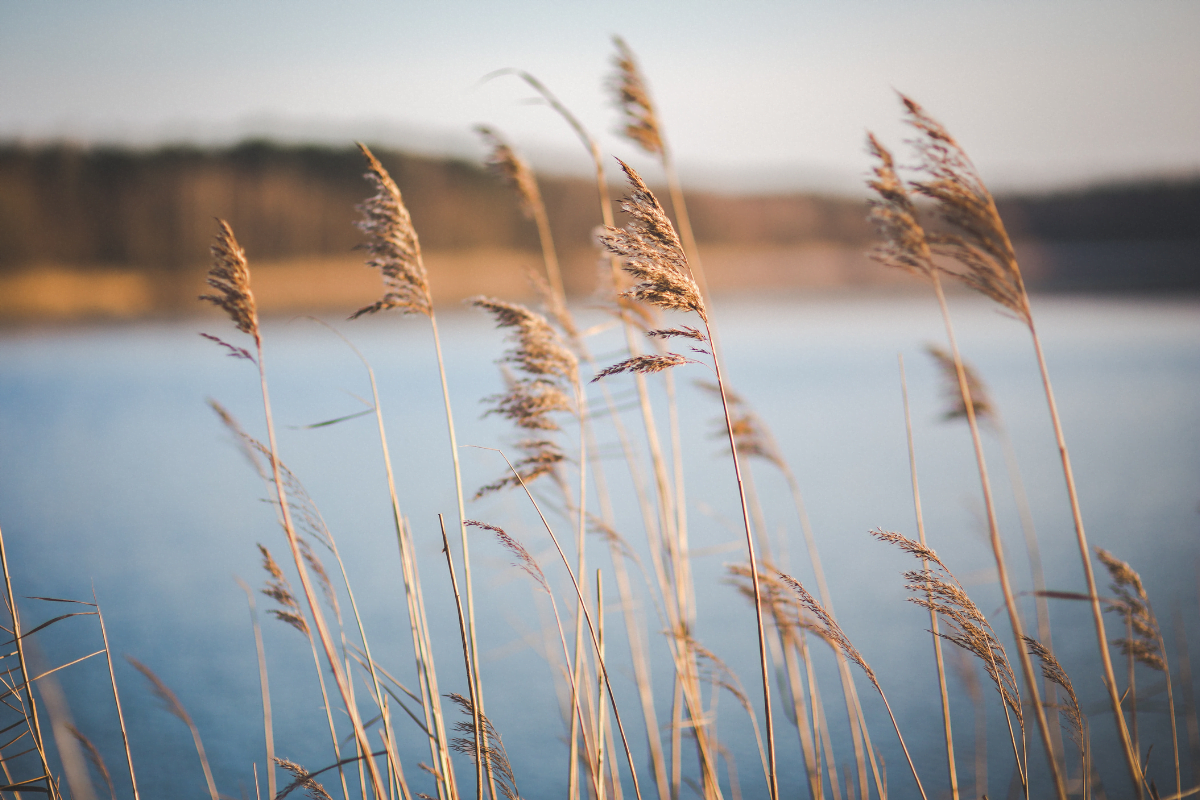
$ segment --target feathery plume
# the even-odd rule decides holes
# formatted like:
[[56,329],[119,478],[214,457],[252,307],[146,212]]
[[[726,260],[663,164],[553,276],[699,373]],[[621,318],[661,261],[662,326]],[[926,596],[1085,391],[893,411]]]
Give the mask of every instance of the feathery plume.
[[518,196],[522,212],[527,219],[533,219],[537,209],[543,207],[543,201],[532,169],[497,132],[485,125],[478,125],[475,129],[490,149],[486,164],[490,171],[514,189]]
[[369,165],[364,177],[376,188],[376,193],[358,207],[363,217],[356,226],[369,237],[364,247],[369,255],[366,265],[380,270],[385,287],[385,294],[380,300],[357,311],[351,318],[396,307],[403,313],[420,313],[428,316],[432,310],[432,303],[418,238],[398,187],[383,166],[363,143],[358,145]]
[[645,355],[635,356],[608,367],[597,374],[591,381],[594,382],[612,375],[628,372],[646,374],[658,372],[686,363],[697,363],[692,359],[673,353],[662,355]]
[[[506,800],[520,800],[514,774],[500,735],[491,721],[481,712],[479,716],[484,735],[480,737],[484,754],[497,780],[497,787]],[[454,738],[451,742],[451,748],[475,760],[476,752],[475,709],[470,699],[456,693],[446,695],[467,717],[467,721],[454,722],[454,728],[465,736]]]
[[512,329],[507,337],[514,346],[505,353],[502,361],[515,364],[524,372],[534,376],[560,378],[570,382],[576,379],[578,368],[577,358],[565,344],[559,335],[544,317],[521,305],[487,297],[478,297],[471,300],[472,305],[492,313],[499,327]]
[[1149,599],[1138,573],[1127,563],[1118,559],[1111,553],[1101,548],[1095,548],[1098,557],[1108,570],[1112,581],[1111,588],[1117,596],[1108,609],[1121,615],[1129,622],[1134,634],[1134,639],[1122,638],[1113,641],[1125,655],[1129,655],[1142,664],[1161,672],[1167,672],[1166,662],[1160,647],[1160,631],[1149,604]]
[[465,520],[465,525],[491,531],[501,545],[516,557],[517,561],[514,565],[526,572],[549,594],[550,590],[548,583],[540,567],[532,556],[523,545],[500,527],[474,520]]
[[[212,295],[202,295],[199,299],[207,301],[225,310],[239,330],[254,337],[257,343],[259,338],[258,321],[255,300],[250,288],[250,277],[245,252],[238,244],[230,226],[225,220],[217,219],[219,230],[210,249],[215,261],[209,272],[206,283],[218,292]],[[226,345],[232,351],[236,352],[241,349]]]
[[906,110],[906,121],[919,135],[912,141],[928,179],[911,182],[912,189],[936,202],[939,214],[956,232],[930,237],[936,252],[952,257],[962,265],[965,271],[953,273],[969,286],[991,298],[1013,312],[1028,325],[1032,325],[1031,312],[1015,253],[992,196],[965,152],[952,136],[915,101],[901,94],[900,98]]
[[609,251],[623,260],[623,268],[640,282],[622,295],[667,310],[694,311],[707,322],[707,312],[678,235],[662,207],[634,169],[618,159],[631,184],[630,194],[622,201],[622,207],[632,219],[625,229],[606,227],[599,239]]
[[608,86],[626,122],[620,132],[652,155],[661,155],[664,147],[655,110],[645,81],[632,50],[620,36],[613,36],[613,43],[617,51],[612,60],[615,71],[608,81]]
[[323,786],[315,780],[309,772],[299,765],[287,759],[276,757],[275,762],[282,768],[294,776],[294,781],[274,798],[271,800],[281,800],[297,788],[303,788],[308,796],[314,800],[333,800]]
[[265,546],[258,544],[257,546],[262,556],[262,564],[269,577],[265,587],[261,593],[277,602],[283,608],[272,609],[268,612],[279,620],[288,624],[307,636],[310,630],[300,607],[281,568]]
[[1044,677],[1064,690],[1071,704],[1057,706],[1065,717],[1072,740],[1082,749],[1084,745],[1082,715],[1074,690],[1068,675],[1051,652],[1039,642],[1025,635],[1024,640],[1030,653],[1038,658],[1041,663]]
[[885,242],[869,253],[873,259],[887,266],[898,268],[914,274],[930,277],[934,269],[931,251],[923,228],[918,221],[918,212],[903,183],[897,175],[892,154],[869,132],[867,142],[868,152],[879,161],[872,169],[874,176],[867,184],[879,196],[870,200],[870,220],[875,223]]
[[914,557],[932,563],[936,567],[903,572],[907,589],[914,595],[908,600],[925,609],[938,612],[948,624],[948,633],[938,633],[942,638],[955,644],[979,658],[1005,704],[1010,708],[1023,727],[1023,714],[1015,675],[1002,645],[998,640],[992,627],[947,566],[941,561],[933,550],[900,534],[877,529],[870,533],[874,538],[897,547]]
[[814,616],[823,636],[839,648],[847,657],[861,668],[878,691],[882,691],[874,673],[829,612],[795,579],[785,573],[779,572],[778,577],[797,594],[802,605]]
[[[943,380],[943,396],[947,404],[947,409],[943,414],[943,419],[950,420],[967,417],[967,409],[961,392],[954,360],[950,353],[934,344],[926,344],[926,352],[936,361]],[[976,419],[983,421],[993,421],[995,407],[984,384],[973,367],[963,361],[962,367],[970,395]]]

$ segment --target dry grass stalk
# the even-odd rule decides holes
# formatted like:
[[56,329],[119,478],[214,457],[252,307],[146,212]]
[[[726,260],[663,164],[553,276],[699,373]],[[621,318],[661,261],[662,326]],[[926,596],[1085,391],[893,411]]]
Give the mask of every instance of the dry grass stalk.
[[[473,718],[472,730],[473,734],[474,763],[476,767],[477,791],[476,796],[477,800],[483,800],[484,792],[484,736],[481,721],[482,711],[474,694],[476,685],[472,654],[469,644],[465,617],[454,569],[452,556],[445,531],[444,521],[439,513],[443,543],[443,552],[446,557],[458,618],[465,665],[465,672],[471,697],[470,708]],[[489,772],[492,760],[488,759]]]
[[[976,419],[986,423],[1000,441],[1003,450],[1010,483],[1016,500],[1032,577],[1039,638],[1047,648],[1052,648],[1052,640],[1048,600],[1039,543],[1015,451],[998,410],[982,380],[970,364],[962,361],[961,365]],[[968,419],[969,415],[958,383],[957,368],[953,355],[935,345],[928,344],[925,351],[935,360],[943,379],[943,396],[946,403],[943,420]],[[1047,678],[1044,684],[1045,693],[1049,696],[1055,695],[1054,683]],[[1055,728],[1052,743],[1058,752],[1062,753],[1062,744]]]
[[173,691],[148,667],[131,656],[126,656],[127,660],[150,682],[153,692],[163,703],[167,711],[185,723],[191,732],[198,755],[202,765],[210,796],[214,800],[220,800],[199,732],[194,722]]
[[[129,770],[134,800],[139,800],[140,796],[138,791],[135,772],[125,724],[122,706],[119,697],[105,623],[98,600],[93,591],[95,606],[104,644],[108,670],[113,691],[114,703],[116,708]],[[2,536],[0,536],[0,548],[2,548]]]
[[[267,762],[268,796],[273,799],[277,791],[274,757],[273,717],[270,698],[269,681],[263,641],[253,593],[249,586],[240,577],[236,580],[246,594],[254,633],[259,668],[260,686],[263,708],[264,733]],[[269,554],[259,545],[265,560],[270,558]],[[255,765],[256,787],[257,785],[257,765]]]
[[[673,227],[655,198],[635,170],[620,161],[632,187],[622,206],[632,219],[625,229],[608,228],[600,237],[605,247],[623,261],[623,268],[641,282],[627,292],[627,296],[663,310],[694,311],[705,325],[705,337],[711,345],[712,330],[702,296],[693,278],[688,261]],[[735,475],[738,487],[754,592],[768,749],[768,787],[772,800],[778,799],[773,718],[770,696],[770,678],[758,571],[748,506],[720,364],[714,351],[699,350],[710,356],[717,383],[720,388]]]
[[[918,133],[915,145],[927,180],[912,182],[913,188],[934,201],[940,215],[955,232],[937,238],[937,249],[959,261],[965,271],[954,273],[968,285],[1004,306],[1026,324],[1030,331],[1060,456],[1075,528],[1078,548],[1092,605],[1093,621],[1106,685],[1129,775],[1137,798],[1143,797],[1144,775],[1121,708],[1098,595],[1069,456],[1040,339],[1035,328],[1028,297],[1015,254],[992,197],[969,158],[943,126],[927,114],[919,104],[901,94],[908,122]],[[1028,656],[1022,651],[1022,665],[1029,681]],[[1049,747],[1039,707],[1038,724]],[[1059,777],[1052,761],[1052,772]]]
[[[959,800],[959,790],[956,760],[954,754],[954,744],[947,686],[938,617],[935,610],[929,609],[931,631],[943,718],[943,733],[947,755],[948,775],[952,800]],[[916,463],[915,446],[903,356],[898,355],[911,479],[915,514],[919,541],[922,546],[927,545]],[[928,561],[922,561],[923,570],[929,568]]]
[[[213,249],[215,261],[211,275],[220,281],[226,273],[233,274],[232,263],[244,272],[245,281],[226,280],[231,292],[228,303],[217,303],[229,312],[236,326],[254,336],[261,392],[269,446],[266,450],[283,527],[315,628],[352,725],[358,747],[365,753],[370,753],[369,744],[347,682],[313,588],[292,516],[279,458],[264,361],[262,342],[257,325],[257,317],[243,313],[249,293],[249,275],[244,255],[228,225],[222,222]],[[382,800],[383,786],[374,760],[368,757],[366,761],[376,799]]]
[[[358,311],[352,318],[388,308],[397,308],[403,313],[422,313],[429,319],[433,336],[445,411],[450,451],[454,472],[461,546],[463,550],[468,630],[472,653],[477,651],[474,596],[470,556],[465,524],[465,503],[456,434],[437,322],[417,234],[397,186],[386,170],[364,144],[359,147],[368,163],[366,178],[376,189],[376,194],[360,206],[363,216],[358,228],[368,235],[368,265],[380,269],[387,290],[381,300]],[[484,702],[478,661],[473,661],[476,672],[471,675],[474,700],[482,710]],[[489,769],[489,783],[493,799],[496,792]],[[359,746],[367,752],[366,743]]]
[[[790,576],[779,572],[780,579],[790,587],[798,596],[802,605],[813,615],[824,636],[843,652],[848,659],[858,665],[864,672],[881,697],[888,712],[922,798],[927,799],[923,786],[910,756],[896,720],[884,693],[873,671],[832,616],[800,583]],[[882,789],[881,794],[886,796],[886,789]]]

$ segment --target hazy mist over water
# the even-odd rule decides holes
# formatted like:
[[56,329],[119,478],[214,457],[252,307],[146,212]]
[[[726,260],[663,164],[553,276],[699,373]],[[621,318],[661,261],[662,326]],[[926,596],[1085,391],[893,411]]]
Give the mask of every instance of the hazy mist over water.
[[[199,329],[225,334],[223,322],[193,322],[6,332],[0,339],[0,509],[17,595],[88,598],[93,586],[105,610],[114,655],[131,654],[157,670],[196,718],[224,793],[252,792],[250,762],[262,759],[261,714],[254,644],[246,604],[233,576],[262,585],[256,541],[285,554],[265,489],[204,401],[217,398],[257,437],[263,430],[255,369],[195,335]],[[982,523],[977,480],[965,425],[941,422],[940,380],[921,347],[944,336],[932,299],[720,300],[713,304],[730,381],[773,429],[802,486],[842,625],[881,677],[928,786],[943,786],[939,741],[928,719],[936,697],[924,614],[905,600],[900,572],[913,564],[865,535],[876,526],[915,535],[896,354],[906,358],[928,539],[1000,630],[1007,632]],[[1200,497],[1200,310],[1194,301],[1033,298],[1071,451],[1091,543],[1111,550],[1141,573],[1165,628],[1177,603],[1194,641],[1200,627],[1195,586]],[[377,436],[369,417],[309,431],[297,427],[359,411],[370,389],[356,357],[327,330],[303,319],[265,322],[266,358],[284,462],[301,478],[338,539],[377,659],[403,683],[412,680],[411,649]],[[378,373],[402,507],[413,523],[443,691],[463,691],[461,656],[436,525],[436,513],[454,515],[453,486],[428,328],[422,320],[389,318],[336,324],[364,351]],[[549,614],[528,581],[493,542],[474,534],[484,684],[490,715],[505,737],[523,795],[542,798],[562,790],[566,750],[549,668],[539,655]],[[1038,528],[1050,589],[1084,591],[1054,443],[1026,330],[974,297],[952,302],[964,356],[980,370],[1011,433]],[[757,669],[753,609],[724,579],[724,565],[742,560],[735,482],[713,422],[719,408],[690,382],[710,376],[696,366],[677,369],[700,638],[752,688]],[[314,768],[333,761],[308,646],[295,631],[265,616],[270,601],[259,596],[276,718],[277,753]],[[499,390],[502,342],[482,314],[446,313],[441,322],[461,444],[512,447],[513,430],[496,417],[481,418],[480,399]],[[116,664],[142,790],[148,797],[202,790],[203,782],[186,728],[160,708],[132,667]],[[1098,743],[1111,743],[1086,609],[1063,600],[1051,605],[1058,655],[1075,682]],[[119,738],[103,665],[94,660],[60,673],[77,724],[100,746],[121,786]],[[468,505],[467,516],[502,525],[527,544],[561,592],[567,584],[522,496],[506,493]],[[754,467],[773,542],[786,542],[785,567],[806,583],[812,579],[785,488],[769,468]],[[763,788],[752,739],[736,700],[720,700],[718,733],[736,753],[743,789],[758,796]],[[995,439],[987,443],[1010,564],[1019,591],[1030,589],[1024,546]],[[95,626],[87,618],[62,622],[42,641],[46,663],[61,663],[97,649]],[[623,536],[644,552],[631,488],[618,461],[604,460]],[[874,740],[885,755],[894,792],[909,785],[880,704],[866,695],[861,686]],[[993,795],[1003,794],[1009,777],[998,705],[987,694]],[[1142,741],[1170,753],[1152,676],[1143,676]],[[617,609],[613,607],[610,657],[624,708],[635,707]],[[497,454],[463,447],[467,491],[504,474]],[[793,728],[777,721],[784,786],[799,791],[803,779]],[[669,701],[666,652],[654,611],[645,607],[660,701]],[[973,724],[970,705],[952,683],[960,756],[968,765]],[[408,764],[429,756],[406,719],[396,724]],[[840,757],[850,757],[845,727],[831,694],[826,700]],[[58,613],[35,600],[18,599],[27,626]],[[836,692],[831,657],[817,653],[822,685]],[[603,364],[620,346],[610,333],[592,345]],[[1101,774],[1116,791],[1125,777],[1101,759]],[[590,561],[608,571],[606,551],[596,539]],[[433,785],[414,768],[408,779],[416,792]],[[605,434],[600,453],[613,453],[613,436]]]

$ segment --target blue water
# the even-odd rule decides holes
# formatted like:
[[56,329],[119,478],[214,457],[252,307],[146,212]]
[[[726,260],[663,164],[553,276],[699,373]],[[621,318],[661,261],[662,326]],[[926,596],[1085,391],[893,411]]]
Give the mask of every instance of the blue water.
[[[0,338],[0,516],[17,595],[101,600],[114,655],[132,655],[156,671],[195,718],[223,794],[254,796],[252,763],[264,761],[257,663],[247,604],[234,576],[262,585],[256,541],[287,558],[264,487],[204,401],[211,396],[227,406],[254,436],[265,437],[255,369],[196,335],[201,329],[234,338],[227,321],[213,317],[185,322],[6,332]],[[928,537],[1008,641],[966,425],[941,422],[940,379],[921,347],[945,336],[933,301],[915,298],[729,299],[714,310],[729,379],[772,428],[805,494],[839,618],[887,692],[932,798],[945,787],[927,616],[906,600],[900,572],[914,565],[866,536],[876,526],[916,536],[896,354],[905,355]],[[1035,307],[1074,464],[1089,540],[1128,561],[1142,574],[1175,658],[1173,608],[1181,614],[1194,658],[1200,655],[1200,610],[1196,590],[1200,489],[1200,305],[1193,300],[1036,299]],[[371,416],[312,431],[299,426],[354,413],[371,391],[360,363],[339,339],[306,319],[264,322],[269,377],[283,460],[302,479],[339,542],[377,660],[405,684],[416,683],[378,437]],[[435,515],[456,512],[432,341],[424,320],[390,318],[338,324],[377,370],[401,504],[415,531],[443,691],[465,691],[461,653]],[[561,795],[565,786],[566,743],[548,653],[549,608],[505,552],[480,535],[473,550],[487,711],[505,738],[522,794],[532,798]],[[987,382],[1013,440],[1039,533],[1050,589],[1085,590],[1064,486],[1028,332],[974,297],[953,302],[962,350]],[[713,422],[719,408],[691,383],[710,374],[694,365],[677,370],[698,608],[697,638],[735,670],[757,703],[757,647],[752,609],[724,579],[725,565],[741,559],[736,483]],[[308,643],[294,630],[263,616],[278,753],[313,769],[331,762],[328,734]],[[116,670],[142,796],[205,796],[204,781],[187,728],[167,713],[132,667],[118,659]],[[508,448],[517,437],[497,416],[482,418],[481,398],[499,391],[502,342],[482,315],[456,310],[440,317],[460,443]],[[1053,602],[1055,646],[1090,718],[1104,782],[1119,796],[1127,788],[1096,668],[1089,613],[1080,603]],[[124,797],[128,780],[105,664],[93,659],[58,673],[77,726],[99,746]],[[566,598],[562,571],[522,497],[510,492],[468,505],[468,516],[502,525],[525,542]],[[771,536],[789,551],[781,560],[806,584],[812,579],[784,484],[760,464],[754,472]],[[1139,672],[1141,749],[1155,743],[1151,765],[1160,789],[1174,783],[1160,675]],[[647,792],[653,793],[613,586],[606,582],[612,670]],[[718,703],[717,732],[735,755],[746,796],[766,795],[752,734],[736,701],[726,694]],[[102,647],[94,618],[79,616],[35,635],[42,665],[61,664]],[[1014,582],[1022,592],[1032,586],[999,444],[987,445]],[[864,679],[858,688],[895,797],[916,794],[882,706]],[[995,693],[987,694],[990,796],[1004,796],[1012,768]],[[604,460],[622,534],[644,553],[632,487],[613,459]],[[953,675],[951,689],[962,783],[971,783],[973,709]],[[781,781],[790,796],[805,794],[795,732],[778,714]],[[828,652],[816,656],[840,761],[851,752]],[[661,721],[669,719],[670,685],[661,625],[646,603]],[[414,791],[432,791],[432,780],[416,766],[429,755],[416,730],[398,721],[406,774]],[[464,484],[473,489],[503,475],[503,463],[494,452],[463,447]],[[26,628],[62,612],[60,605],[18,598]],[[593,350],[614,361],[619,344],[611,331],[597,337]],[[609,573],[606,547],[594,540],[588,558]],[[1037,778],[1042,760],[1033,734],[1030,760]],[[464,759],[458,776],[469,787],[472,770]],[[611,453],[615,435],[601,431],[602,448]],[[1184,739],[1184,781],[1192,775]]]

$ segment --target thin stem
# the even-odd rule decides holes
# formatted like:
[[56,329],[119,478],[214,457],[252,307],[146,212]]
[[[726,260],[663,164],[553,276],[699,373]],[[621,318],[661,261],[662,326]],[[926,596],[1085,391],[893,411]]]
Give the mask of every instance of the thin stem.
[[[464,564],[464,580],[467,604],[467,621],[471,654],[478,654],[471,566],[465,520],[465,506],[460,461],[441,345],[435,315],[431,308],[428,315],[434,340],[454,471],[460,535]],[[484,713],[481,679],[477,657],[472,660],[473,671],[467,677],[474,683],[474,694],[480,713]],[[494,800],[498,797],[492,772],[490,752],[484,752],[490,795]]]
[[[117,688],[109,644],[103,616],[97,599],[93,590],[95,605],[105,647],[105,651],[115,703],[130,774],[134,800],[139,800],[139,796],[129,743],[122,709]],[[2,547],[2,535],[0,535],[0,547]]]
[[[581,605],[597,657],[598,669],[603,677],[616,723],[620,734],[629,766],[637,800],[642,800],[635,764],[622,723],[607,669],[603,660],[595,628],[586,604]],[[582,598],[580,585],[560,544],[543,512],[533,496],[524,480],[503,452],[494,448],[480,448],[497,452],[504,458],[511,471],[517,479],[534,508],[557,551],[572,582],[577,598]]]
[[[927,595],[930,605],[931,632],[935,655],[943,717],[943,726],[951,794],[953,800],[959,800],[959,791],[947,687],[938,616],[937,611],[933,608],[931,595]],[[908,447],[915,516],[921,546],[927,546],[926,541],[916,464],[915,449],[907,385],[902,354],[898,354]],[[929,570],[929,561],[922,559],[923,570]]]
[[475,694],[475,683],[472,679],[473,674],[471,653],[468,643],[468,638],[461,600],[445,529],[443,516],[438,514],[443,541],[443,553],[445,554],[451,581],[458,616],[468,687],[472,708],[477,786],[477,800],[482,800],[484,792],[483,765],[483,752],[481,714]]
[[[262,396],[269,440],[271,465],[277,496],[286,536],[317,631],[351,722],[358,747],[367,755],[371,752],[357,709],[351,698],[333,643],[322,614],[301,553],[282,479],[265,370],[261,338],[256,333],[255,338]],[[384,789],[375,760],[368,755],[365,759],[375,796],[379,800],[384,798]]]
[[1032,662],[1024,642],[1023,628],[1012,590],[999,533],[999,528],[974,407],[938,273],[932,270],[930,275],[943,317],[954,361],[960,392],[963,398],[979,473],[989,529],[989,535],[997,567],[997,571],[1023,675],[1045,751],[1056,794],[1059,800],[1067,800],[1066,788],[1052,745],[1052,741]]
[[249,586],[242,579],[236,578],[237,582],[246,594],[251,618],[258,659],[263,710],[265,745],[266,749],[268,788],[269,797],[274,799],[277,791],[276,786],[273,727],[268,676],[261,629],[257,615],[253,594]]
[[1104,674],[1104,680],[1117,726],[1127,767],[1138,798],[1143,798],[1143,775],[1137,752],[1133,746],[1122,710],[1106,634],[1100,601],[1091,561],[1091,554],[1085,532],[1070,460],[1041,343],[1031,316],[1028,316],[1028,323],[1048,405],[1049,412],[1062,465],[1080,554],[1092,610],[1093,618]]
[[[720,392],[742,511],[754,596],[763,692],[769,768],[769,791],[771,800],[778,800],[778,792],[773,715],[770,698],[770,679],[762,612],[763,606],[756,558],[747,502],[725,388],[721,373],[719,360],[714,354],[713,363],[717,384]],[[711,342],[711,331],[705,319],[706,330]]]

